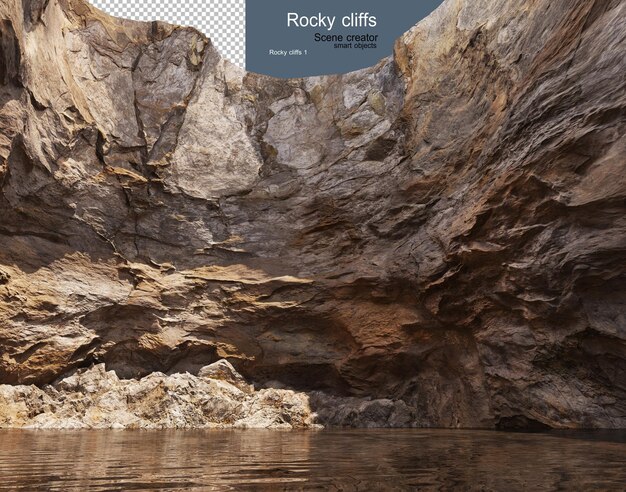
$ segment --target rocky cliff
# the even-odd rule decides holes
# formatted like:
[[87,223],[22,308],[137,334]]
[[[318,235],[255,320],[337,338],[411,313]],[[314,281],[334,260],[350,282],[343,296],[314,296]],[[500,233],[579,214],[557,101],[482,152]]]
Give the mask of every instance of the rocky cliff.
[[[116,384],[159,373],[192,373],[225,357],[258,389],[270,385],[349,398],[384,398],[409,407],[412,425],[456,427],[626,427],[626,3],[619,0],[450,0],[396,42],[395,54],[372,68],[346,75],[282,81],[245,72],[220,59],[211,42],[193,29],[112,19],[80,0],[10,0],[0,3],[0,383],[43,386],[80,369],[103,363]],[[5,396],[20,391],[26,407],[43,398],[36,388],[4,386]]]

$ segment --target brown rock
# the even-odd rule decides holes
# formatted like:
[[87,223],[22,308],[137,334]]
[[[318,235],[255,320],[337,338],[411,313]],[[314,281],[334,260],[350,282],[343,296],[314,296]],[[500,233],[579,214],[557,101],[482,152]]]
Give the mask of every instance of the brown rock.
[[[399,40],[393,56],[368,69],[342,76],[281,80],[246,73],[221,60],[209,41],[192,29],[112,19],[80,0],[45,2],[8,0],[0,6],[0,383],[46,385],[76,368],[102,362],[120,378],[140,378],[154,372],[193,372],[224,357],[257,385],[272,380],[297,389],[402,402],[408,408],[388,421],[428,426],[497,427],[544,425],[556,427],[626,427],[626,120],[625,3],[618,0],[535,2],[449,0]],[[373,415],[392,415],[384,402],[371,408]]]

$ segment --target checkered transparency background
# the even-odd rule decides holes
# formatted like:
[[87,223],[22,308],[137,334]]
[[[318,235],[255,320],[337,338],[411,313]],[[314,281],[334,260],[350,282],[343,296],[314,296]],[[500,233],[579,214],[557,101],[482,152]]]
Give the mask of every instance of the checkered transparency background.
[[146,21],[160,20],[179,25],[196,27],[210,38],[222,56],[241,67],[245,67],[245,0],[90,0],[93,5],[111,15],[128,19]]

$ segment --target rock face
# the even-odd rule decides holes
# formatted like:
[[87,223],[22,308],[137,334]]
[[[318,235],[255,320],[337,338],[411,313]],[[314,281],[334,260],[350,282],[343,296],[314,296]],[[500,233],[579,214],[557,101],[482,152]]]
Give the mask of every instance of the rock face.
[[[456,427],[626,427],[626,41],[626,3],[619,0],[449,0],[397,42],[394,55],[372,68],[342,76],[281,80],[246,73],[221,60],[209,41],[192,29],[111,19],[80,0],[7,0],[0,9],[0,383],[46,385],[76,369],[104,362],[111,378],[131,392],[127,378],[185,384],[194,376],[174,376],[226,358],[250,381],[352,398],[385,398],[408,406],[413,425]],[[42,389],[19,387],[20,399],[38,398]]]

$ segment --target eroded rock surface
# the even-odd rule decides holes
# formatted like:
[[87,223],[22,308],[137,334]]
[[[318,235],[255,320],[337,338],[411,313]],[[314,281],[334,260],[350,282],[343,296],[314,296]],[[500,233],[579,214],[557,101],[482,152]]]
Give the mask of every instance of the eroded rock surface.
[[417,425],[415,416],[404,402],[400,401],[332,397],[320,392],[309,394],[283,389],[261,389],[257,391],[240,385],[244,379],[225,361],[219,361],[202,369],[200,375],[195,376],[188,373],[168,375],[155,372],[139,380],[120,380],[113,371],[106,371],[103,363],[88,369],[79,369],[73,374],[53,384],[45,387],[0,385],[0,428],[72,429],[87,428],[136,429],[193,428],[259,428],[282,429],[315,429],[323,426],[392,427]]
[[402,400],[414,425],[493,427],[544,425],[556,427],[626,427],[626,87],[626,3],[618,0],[517,1],[449,0],[397,42],[394,55],[372,68],[342,76],[279,80],[246,73],[221,60],[209,41],[192,29],[112,19],[79,0],[7,0],[0,7],[0,383],[47,385],[77,368],[103,363],[120,378],[165,378],[149,374],[193,372],[224,357],[250,381],[346,397]]

